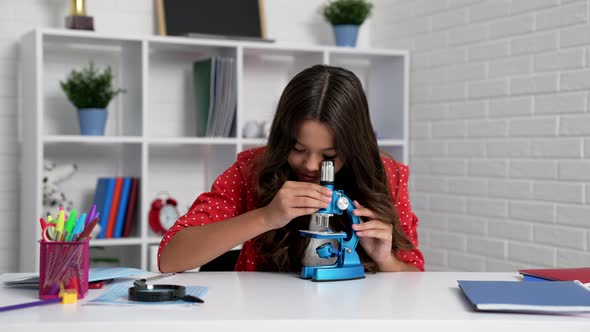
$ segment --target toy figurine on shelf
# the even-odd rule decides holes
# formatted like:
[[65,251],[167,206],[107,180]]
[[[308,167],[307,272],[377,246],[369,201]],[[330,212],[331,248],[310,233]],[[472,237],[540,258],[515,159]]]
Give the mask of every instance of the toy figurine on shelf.
[[43,213],[44,216],[51,215],[58,215],[61,206],[69,213],[73,207],[73,203],[71,199],[61,187],[62,183],[72,177],[78,169],[77,163],[66,163],[58,165],[56,162],[45,159],[43,165],[42,193]]
[[65,23],[67,29],[88,30],[94,30],[93,17],[89,16],[86,16],[86,11],[85,0],[71,0],[70,5],[70,15],[66,16]]
[[328,160],[322,162],[321,171],[321,185],[333,191],[332,201],[328,207],[320,210],[312,215],[312,218],[317,224],[327,228],[327,231],[319,231],[300,230],[300,235],[318,239],[337,239],[338,243],[338,248],[334,248],[331,243],[324,243],[316,248],[316,252],[320,258],[326,258],[337,257],[336,263],[330,265],[310,266],[303,266],[301,274],[302,278],[317,281],[325,281],[346,280],[364,278],[364,269],[357,254],[356,249],[359,239],[352,227],[349,233],[345,232],[333,232],[329,226],[329,219],[334,215],[341,215],[345,210],[352,224],[360,224],[360,218],[352,213],[355,208],[353,202],[340,190],[334,190],[334,161]]

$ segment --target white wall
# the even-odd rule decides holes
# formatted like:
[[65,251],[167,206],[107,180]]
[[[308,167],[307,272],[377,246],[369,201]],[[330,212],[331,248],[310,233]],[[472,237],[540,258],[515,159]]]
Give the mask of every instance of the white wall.
[[588,107],[590,80],[590,48],[589,1],[543,0],[439,0],[401,1],[377,0],[379,11],[373,21],[372,44],[378,47],[411,48],[411,137],[412,203],[421,220],[420,233],[428,270],[509,271],[531,266],[566,267],[590,266],[590,118]]
[[[18,41],[23,34],[37,27],[64,28],[64,18],[68,12],[69,0],[0,0],[0,218],[2,226],[0,228],[0,273],[17,270],[17,259],[19,223],[19,177],[18,171],[19,146],[17,141],[18,83]],[[290,42],[312,44],[333,44],[330,28],[319,14],[318,8],[324,2],[320,0],[294,1],[290,0],[266,0],[267,29],[268,37],[273,38],[280,42]],[[154,0],[87,0],[87,14],[94,17],[95,31],[105,33],[144,34],[153,34],[155,30]],[[369,42],[369,32],[370,20],[362,27],[359,37],[359,46],[367,46]]]

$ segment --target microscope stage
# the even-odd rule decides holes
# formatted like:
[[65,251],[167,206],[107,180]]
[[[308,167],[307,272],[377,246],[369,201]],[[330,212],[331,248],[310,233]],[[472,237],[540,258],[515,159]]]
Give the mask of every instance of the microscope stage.
[[335,232],[321,231],[299,230],[300,234],[304,236],[307,236],[313,238],[325,239],[329,239],[346,238],[347,234],[344,232]]

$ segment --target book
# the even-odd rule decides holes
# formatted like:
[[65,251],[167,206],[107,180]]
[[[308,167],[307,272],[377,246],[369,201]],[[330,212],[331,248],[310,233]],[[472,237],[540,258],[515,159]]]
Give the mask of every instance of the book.
[[130,192],[132,179],[128,177],[123,178],[123,183],[121,191],[120,200],[116,217],[115,221],[115,225],[113,234],[113,238],[118,238],[122,237],[125,218],[126,213],[128,206],[128,200]]
[[209,120],[210,110],[210,102],[212,98],[212,91],[211,80],[213,73],[214,67],[212,58],[208,58],[203,60],[194,62],[193,65],[193,80],[195,97],[196,119],[196,137],[202,137],[207,135],[207,128]]
[[571,281],[578,280],[583,283],[590,283],[590,267],[583,267],[581,268],[566,268],[544,269],[526,269],[518,270],[518,272],[522,274],[526,280],[532,280],[532,278],[543,279],[551,281]]
[[236,110],[237,105],[236,82],[236,69],[235,62],[233,58],[225,58],[224,61],[227,68],[228,76],[225,83],[225,87],[224,91],[227,91],[226,95],[226,103],[224,111],[224,116],[222,124],[223,126],[221,131],[221,135],[225,137],[229,137],[231,132],[231,128],[234,121]]
[[98,239],[105,238],[110,212],[115,184],[115,178],[99,178],[98,182],[100,186],[101,179],[104,183],[104,195],[98,199],[102,199],[102,208],[99,208],[99,205],[97,203],[97,209],[100,213],[99,226],[100,224],[100,231],[97,237]]
[[237,100],[236,70],[235,59],[231,57],[214,56],[206,59],[197,61],[193,63],[193,80],[195,99],[196,119],[197,125],[196,136],[221,137],[235,136],[235,124]]
[[112,199],[111,207],[108,220],[107,229],[105,236],[107,238],[113,238],[115,222],[117,213],[119,206],[121,191],[123,182],[123,178],[119,177],[115,177],[115,185],[113,194]]
[[214,56],[212,59],[212,63],[211,70],[212,68],[211,79],[211,87],[210,106],[208,118],[207,131],[207,137],[215,137],[216,135],[215,129],[217,124],[220,111],[221,95],[221,70],[222,70],[220,58],[219,56]]
[[530,281],[534,282],[543,281],[553,281],[553,280],[542,278],[532,276],[528,275],[522,275],[523,277],[523,281]]
[[557,313],[590,312],[590,289],[579,281],[532,282],[508,281],[478,281],[458,280],[459,286],[476,311],[490,311],[536,313]]
[[125,218],[125,223],[123,233],[123,237],[128,237],[131,233],[132,227],[135,219],[136,213],[136,209],[139,192],[139,178],[132,178],[131,189],[128,206]]

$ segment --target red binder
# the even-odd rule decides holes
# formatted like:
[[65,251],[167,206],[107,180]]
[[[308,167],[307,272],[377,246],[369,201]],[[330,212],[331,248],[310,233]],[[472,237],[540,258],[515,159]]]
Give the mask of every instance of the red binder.
[[578,280],[583,283],[590,283],[590,267],[584,267],[582,268],[569,268],[547,269],[528,269],[518,270],[519,273],[526,275],[545,279],[555,281],[569,281]]

